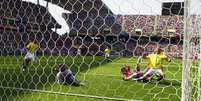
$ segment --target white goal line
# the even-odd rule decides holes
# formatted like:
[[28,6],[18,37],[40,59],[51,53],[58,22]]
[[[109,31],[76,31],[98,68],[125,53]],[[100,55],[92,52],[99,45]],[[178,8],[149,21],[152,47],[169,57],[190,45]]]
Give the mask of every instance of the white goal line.
[[58,92],[52,91],[41,90],[35,89],[28,89],[20,88],[12,87],[8,87],[0,86],[0,88],[13,89],[17,90],[30,91],[44,93],[55,94],[62,95],[73,96],[84,97],[98,99],[112,100],[121,101],[140,101],[142,100],[137,100],[129,99],[119,98],[109,97],[101,96],[89,95],[83,94],[69,93]]

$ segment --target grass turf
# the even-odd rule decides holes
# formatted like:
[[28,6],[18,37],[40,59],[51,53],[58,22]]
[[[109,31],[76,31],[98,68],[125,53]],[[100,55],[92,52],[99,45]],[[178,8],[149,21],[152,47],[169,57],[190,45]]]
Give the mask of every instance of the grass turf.
[[[29,71],[25,72],[21,72],[21,68],[20,67],[23,57],[13,56],[1,56],[0,59],[0,96],[1,100],[28,101],[26,100],[33,101],[39,100],[41,101],[46,100],[50,101],[65,100],[65,99],[77,101],[81,100],[83,101],[98,100],[102,101],[107,99],[98,99],[83,97],[71,96],[56,94],[37,92],[28,91],[24,90],[10,89],[13,88],[34,89],[46,91],[66,93],[84,94],[85,95],[99,96],[128,99],[151,101],[159,100],[162,101],[179,101],[181,94],[181,60],[177,59],[174,60],[170,63],[164,63],[165,75],[166,80],[158,83],[154,81],[148,83],[144,83],[135,81],[123,81],[120,74],[120,68],[125,64],[131,65],[134,68],[136,62],[135,58],[116,57],[112,58],[111,62],[104,61],[104,57],[93,56],[95,57],[89,56],[82,57],[78,56],[74,57],[56,56],[43,56],[39,57],[37,63],[32,63],[29,67]],[[56,73],[51,70],[59,63],[65,63],[66,66],[71,68],[76,74],[76,77],[80,80],[85,83],[85,86],[80,87],[76,87],[59,85],[55,82],[55,77]],[[144,67],[146,63],[144,63],[143,66]],[[12,87],[10,88],[4,88],[6,87]]]

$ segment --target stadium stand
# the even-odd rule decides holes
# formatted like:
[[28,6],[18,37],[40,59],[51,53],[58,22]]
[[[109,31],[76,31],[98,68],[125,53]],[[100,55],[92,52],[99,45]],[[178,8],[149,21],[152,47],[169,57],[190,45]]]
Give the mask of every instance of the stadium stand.
[[[10,5],[1,7],[5,9],[3,12],[2,8],[0,11],[3,16],[0,16],[0,26],[2,34],[2,37],[8,37],[7,33],[16,33],[9,36],[13,36],[9,40],[15,38],[16,42],[1,42],[4,48],[0,53],[5,55],[10,54],[19,54],[23,53],[23,48],[25,43],[30,39],[36,39],[40,44],[41,48],[36,52],[39,54],[49,54],[56,55],[61,54],[65,55],[69,54],[74,55],[76,49],[74,46],[78,45],[82,46],[83,50],[82,54],[86,54],[88,52],[85,50],[89,50],[88,55],[97,55],[102,53],[104,47],[108,46],[113,48],[112,53],[126,55],[126,56],[139,55],[138,51],[143,47],[145,51],[153,52],[153,45],[147,40],[149,40],[147,36],[151,36],[151,39],[157,43],[162,43],[165,50],[171,51],[174,50],[181,50],[177,53],[180,55],[174,55],[172,56],[180,57],[182,54],[181,42],[183,31],[183,16],[179,15],[168,16],[152,15],[114,15],[101,0],[94,1],[94,6],[92,7],[93,1],[87,0],[86,2],[81,0],[78,2],[71,0],[64,6],[65,2],[61,2],[53,1],[52,2],[72,12],[71,14],[64,14],[64,18],[70,18],[66,20],[70,28],[69,36],[67,39],[66,35],[60,36],[55,32],[50,29],[53,28],[59,28],[61,27],[56,21],[48,12],[45,7],[44,7],[30,3],[19,1],[21,0],[13,0],[8,3],[4,1],[1,5]],[[16,49],[6,49],[12,45]],[[129,35],[131,39],[125,38],[127,37],[123,35]],[[164,40],[159,40],[165,37],[169,37]],[[120,42],[112,45],[109,43],[113,43],[121,41]],[[6,52],[6,50],[12,50],[12,52]],[[79,8],[82,3],[83,9]],[[173,44],[173,46],[168,46],[169,43]],[[36,33],[32,34],[28,35],[28,33]],[[80,40],[78,37],[75,36],[80,36]],[[35,8],[32,11],[31,8]],[[118,39],[122,35],[124,36]],[[95,40],[95,43],[92,42]],[[138,49],[139,47],[140,44],[140,49]],[[100,9],[99,11],[96,9]]]

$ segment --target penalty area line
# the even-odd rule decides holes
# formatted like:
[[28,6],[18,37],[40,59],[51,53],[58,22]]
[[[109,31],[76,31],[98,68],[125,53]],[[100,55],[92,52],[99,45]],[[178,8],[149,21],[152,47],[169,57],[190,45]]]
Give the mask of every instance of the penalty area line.
[[69,93],[58,92],[50,91],[43,90],[33,89],[28,89],[20,88],[12,87],[8,87],[0,86],[0,88],[13,89],[17,90],[30,91],[43,93],[56,94],[60,95],[73,96],[84,97],[98,99],[112,100],[121,101],[141,101],[139,100],[128,99],[120,98],[109,97],[101,96],[89,95],[83,94]]

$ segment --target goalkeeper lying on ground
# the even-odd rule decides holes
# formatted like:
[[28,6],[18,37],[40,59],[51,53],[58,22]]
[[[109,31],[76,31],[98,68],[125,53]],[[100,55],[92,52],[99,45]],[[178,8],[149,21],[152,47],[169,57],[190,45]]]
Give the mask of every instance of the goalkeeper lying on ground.
[[58,83],[64,85],[80,86],[83,86],[83,84],[81,84],[81,82],[76,79],[72,72],[69,68],[67,69],[64,68],[66,67],[62,64],[61,64],[56,68],[53,70],[58,72],[56,76],[57,80]]

